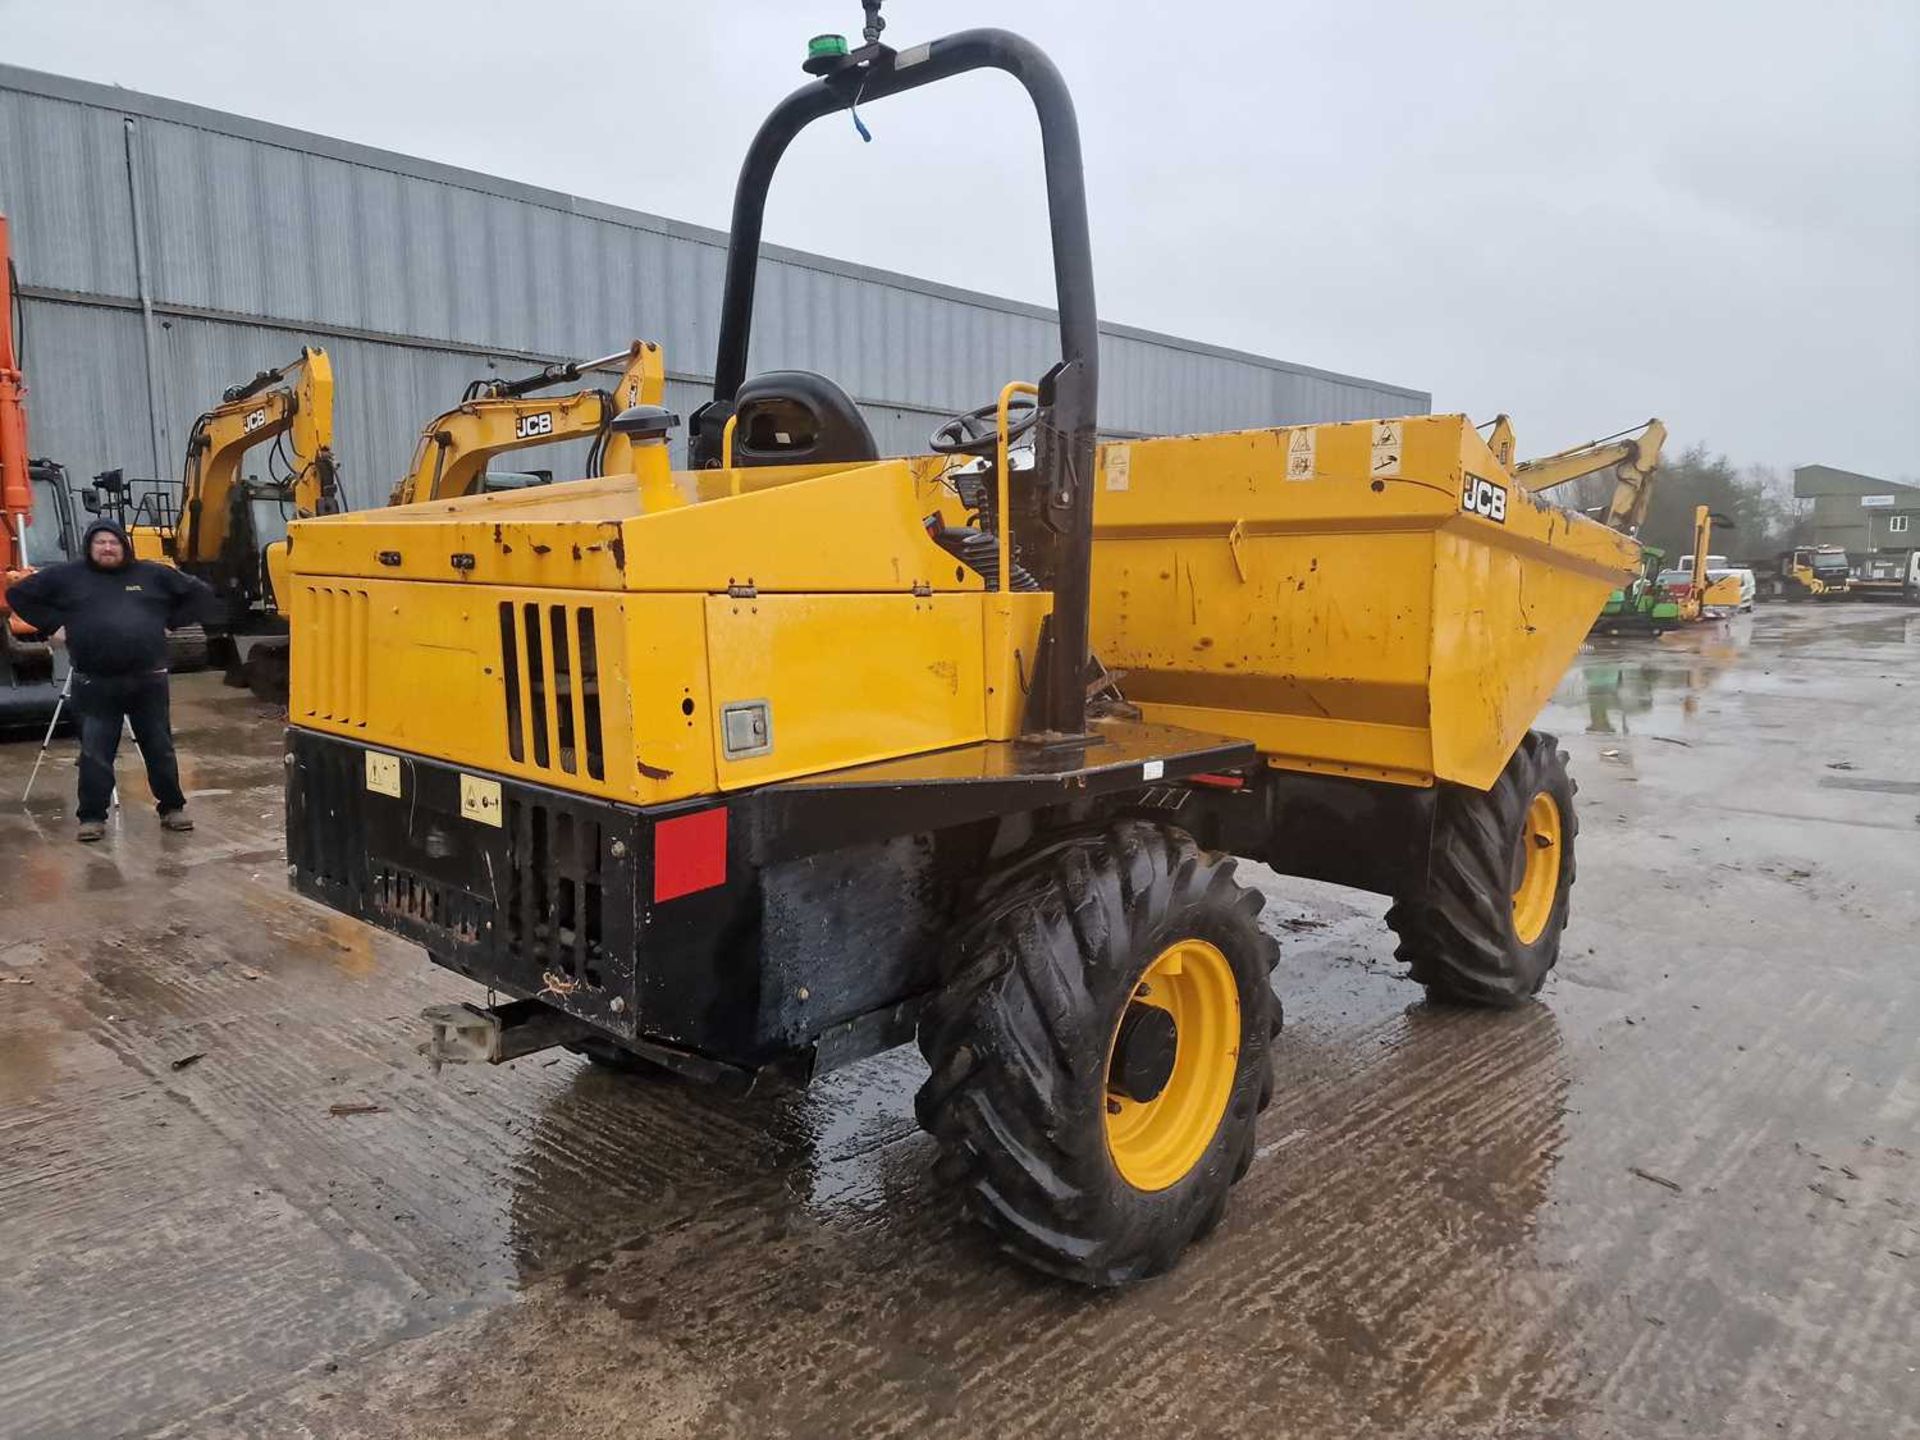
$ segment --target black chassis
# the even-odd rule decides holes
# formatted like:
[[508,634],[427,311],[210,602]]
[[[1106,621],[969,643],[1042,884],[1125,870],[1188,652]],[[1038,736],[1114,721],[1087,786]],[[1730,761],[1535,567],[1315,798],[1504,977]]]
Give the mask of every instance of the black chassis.
[[[293,887],[322,904],[423,946],[438,965],[578,1021],[578,1038],[596,1037],[706,1078],[746,1078],[773,1068],[804,1078],[911,1039],[920,1004],[936,987],[943,940],[991,865],[1039,835],[1124,814],[1145,814],[1191,831],[1203,845],[1271,863],[1283,871],[1396,894],[1423,869],[1432,792],[1265,769],[1246,743],[1158,726],[1120,722],[1087,742],[1051,746],[979,745],[671,805],[640,808],[400,754],[399,797],[368,789],[367,745],[297,727],[286,731],[288,860]],[[689,893],[656,899],[655,839],[663,823],[722,806],[726,813],[724,880]],[[462,815],[462,773],[499,785],[498,825]]]

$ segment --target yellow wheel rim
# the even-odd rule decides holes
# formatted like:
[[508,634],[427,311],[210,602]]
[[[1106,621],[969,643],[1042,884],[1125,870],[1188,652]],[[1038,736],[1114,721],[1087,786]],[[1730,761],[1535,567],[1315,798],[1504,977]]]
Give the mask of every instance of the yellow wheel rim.
[[[1241,1035],[1240,1001],[1233,971],[1221,949],[1206,941],[1186,938],[1165,948],[1142,975],[1132,1001],[1169,1012],[1178,1035],[1172,1070],[1163,1089],[1151,1101],[1139,1102],[1109,1086],[1105,1095],[1107,1143],[1114,1164],[1127,1183],[1142,1191],[1164,1190],[1178,1182],[1200,1161],[1218,1130],[1229,1101],[1237,1068]],[[1109,1050],[1109,1075],[1120,1030],[1117,1022]]]
[[1516,883],[1512,895],[1513,924],[1517,940],[1529,946],[1540,938],[1552,916],[1558,888],[1562,845],[1562,818],[1557,804],[1551,795],[1542,791],[1534,796],[1527,810],[1515,863]]

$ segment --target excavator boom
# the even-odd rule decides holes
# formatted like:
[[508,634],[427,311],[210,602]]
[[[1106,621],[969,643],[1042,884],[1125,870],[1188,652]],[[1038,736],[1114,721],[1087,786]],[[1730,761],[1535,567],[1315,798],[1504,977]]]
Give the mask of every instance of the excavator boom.
[[[458,406],[434,418],[423,428],[409,470],[391,489],[389,506],[464,497],[483,490],[490,460],[503,454],[577,438],[595,437],[596,451],[590,474],[636,473],[633,442],[610,428],[619,411],[641,404],[656,405],[664,400],[664,360],[658,343],[635,340],[626,350],[594,360],[549,365],[534,374],[513,380],[493,379],[473,383]],[[279,539],[265,550],[266,586],[277,610],[290,576],[289,544]],[[624,369],[612,391],[587,389],[556,396],[538,393],[554,386],[579,381],[593,371],[624,361]],[[280,652],[268,652],[258,673],[249,675],[249,682],[261,695],[285,699],[285,677],[266,669]],[[263,374],[249,389],[270,378]]]
[[288,493],[297,516],[327,515],[343,508],[332,442],[334,387],[330,361],[322,348],[305,347],[293,363],[257,374],[252,381],[226,390],[221,403],[198,418],[190,435],[182,478],[181,515],[171,557],[183,566],[212,565],[222,558],[233,539],[232,524],[245,505],[239,504],[240,466],[250,450],[286,435],[290,441]]
[[42,520],[60,535],[56,548],[72,539],[64,469],[49,461],[29,462],[25,398],[27,391],[15,332],[17,296],[10,252],[10,233],[7,218],[0,214],[0,731],[30,725],[36,728],[50,715],[57,715],[64,664],[47,644],[33,638],[33,628],[12,612],[6,595],[11,585],[32,572],[26,530],[33,521],[35,481],[55,507],[53,515]]
[[[1654,417],[1638,432],[1595,441],[1521,464],[1514,469],[1515,478],[1532,492],[1544,491],[1612,468],[1616,482],[1603,519],[1608,526],[1627,534],[1635,534],[1644,522],[1652,495],[1652,485],[1667,435],[1665,424]],[[1497,434],[1506,417],[1500,417],[1495,423]]]
[[8,221],[0,214],[0,530],[0,597],[4,597],[5,575],[20,569],[25,565],[25,527],[31,520],[32,500],[28,469],[25,398],[26,390],[15,346],[14,331],[15,302]]
[[[660,405],[664,397],[664,363],[659,345],[636,340],[627,350],[596,360],[553,365],[520,380],[476,383],[458,407],[432,419],[422,431],[409,472],[395,486],[388,503],[396,505],[462,497],[480,491],[491,459],[521,449],[590,436],[599,440],[598,465],[589,468],[599,474],[628,473],[634,468],[630,441],[609,429],[617,413],[638,404]],[[538,394],[551,386],[580,380],[594,369],[624,361],[624,370],[612,391],[585,389],[558,396]]]

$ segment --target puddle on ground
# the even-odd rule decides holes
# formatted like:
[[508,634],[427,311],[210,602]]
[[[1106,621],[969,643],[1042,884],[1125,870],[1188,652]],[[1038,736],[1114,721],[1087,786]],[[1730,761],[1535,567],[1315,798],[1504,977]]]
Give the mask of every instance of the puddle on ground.
[[[1860,645],[1881,646],[1920,646],[1920,614],[1893,612],[1865,615],[1859,607],[1872,602],[1835,601],[1824,604],[1810,602],[1796,609],[1812,623],[1801,624],[1778,637],[1779,648],[1786,651],[1797,651],[1838,643],[1848,648]],[[1842,627],[1818,622],[1823,612],[1836,611],[1834,618],[1842,622]]]
[[1724,631],[1718,636],[1695,634],[1673,638],[1687,642],[1669,647],[1662,642],[1628,639],[1597,640],[1574,660],[1539,724],[1549,731],[1581,716],[1588,734],[1619,735],[1689,729],[1699,717],[1705,696],[1739,657],[1745,646]]
[[511,1256],[524,1284],[608,1247],[636,1249],[716,1210],[741,1207],[772,1234],[791,1235],[826,1226],[850,1230],[881,1222],[926,1185],[932,1144],[921,1137],[910,1106],[924,1069],[904,1050],[862,1062],[804,1089],[767,1081],[744,1097],[664,1076],[620,1074],[573,1062],[573,1078],[539,1106],[526,1136],[508,1206]]

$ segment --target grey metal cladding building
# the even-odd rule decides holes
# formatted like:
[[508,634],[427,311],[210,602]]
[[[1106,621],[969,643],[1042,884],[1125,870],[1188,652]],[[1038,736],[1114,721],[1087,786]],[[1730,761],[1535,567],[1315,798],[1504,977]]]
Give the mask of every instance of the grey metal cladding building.
[[1798,466],[1794,472],[1794,496],[1812,500],[1816,544],[1840,546],[1857,562],[1882,550],[1902,550],[1920,547],[1920,486],[1887,480],[1821,464]]
[[[383,501],[425,420],[454,404],[472,377],[610,353],[638,336],[664,344],[671,406],[684,415],[709,393],[725,247],[724,233],[134,92],[0,65],[0,211],[10,215],[22,291],[33,452],[63,461],[77,478],[114,465],[133,475],[177,475],[191,420],[226,388],[314,343],[327,347],[336,373],[336,445],[355,506]],[[754,368],[800,366],[832,375],[858,398],[891,453],[919,450],[937,418],[992,398],[1006,378],[1037,375],[1058,351],[1051,310],[769,246],[757,291]],[[1430,395],[1110,324],[1102,328],[1102,425],[1113,433],[1149,434],[1427,412]],[[577,474],[586,454],[576,441],[520,463]]]

